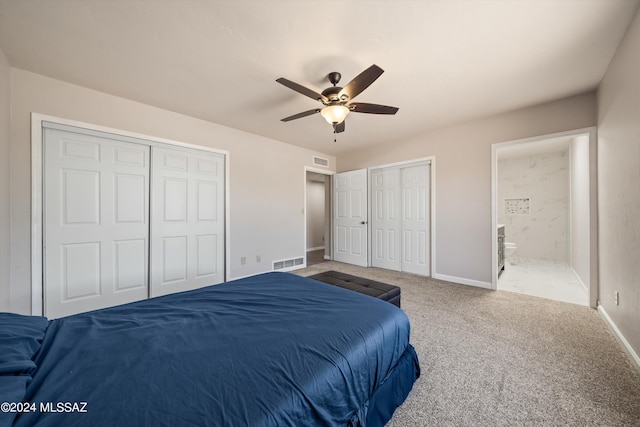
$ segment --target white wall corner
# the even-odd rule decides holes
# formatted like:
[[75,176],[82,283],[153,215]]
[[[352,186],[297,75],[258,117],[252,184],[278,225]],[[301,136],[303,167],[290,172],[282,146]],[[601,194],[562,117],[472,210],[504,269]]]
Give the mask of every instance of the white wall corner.
[[602,305],[598,305],[597,309],[599,313],[616,338],[622,346],[624,350],[630,358],[632,362],[639,374],[640,374],[640,358],[615,324],[612,319],[611,319]]
[[590,295],[590,291],[588,286],[584,283],[582,279],[578,273],[575,269],[573,265],[569,265],[570,268],[573,273],[577,279],[581,287],[583,288],[587,295]]

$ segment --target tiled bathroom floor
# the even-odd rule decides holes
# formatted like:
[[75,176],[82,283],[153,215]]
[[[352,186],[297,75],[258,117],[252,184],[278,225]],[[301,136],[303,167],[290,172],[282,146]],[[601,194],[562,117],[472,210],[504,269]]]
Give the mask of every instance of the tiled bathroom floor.
[[550,261],[515,258],[506,263],[505,269],[498,279],[498,290],[502,290],[519,293],[587,306],[588,302],[588,294],[572,270],[567,264]]

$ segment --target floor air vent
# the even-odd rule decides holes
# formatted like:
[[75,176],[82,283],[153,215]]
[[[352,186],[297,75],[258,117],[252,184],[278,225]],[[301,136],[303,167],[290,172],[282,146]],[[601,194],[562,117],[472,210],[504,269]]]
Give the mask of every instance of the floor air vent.
[[329,165],[329,161],[328,159],[316,156],[313,156],[313,164],[319,166],[328,167]]
[[304,264],[304,260],[303,256],[298,258],[293,258],[284,260],[274,261],[273,264],[273,271],[287,271],[295,269],[300,267]]

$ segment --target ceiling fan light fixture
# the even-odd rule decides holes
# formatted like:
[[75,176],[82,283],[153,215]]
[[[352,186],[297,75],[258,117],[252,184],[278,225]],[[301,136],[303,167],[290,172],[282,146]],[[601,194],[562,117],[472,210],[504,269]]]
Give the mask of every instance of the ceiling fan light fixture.
[[322,109],[320,113],[325,119],[329,124],[339,124],[343,122],[348,114],[350,110],[346,106],[342,105],[329,105]]
[[355,102],[350,102],[374,82],[384,72],[381,68],[374,64],[359,74],[344,87],[337,86],[341,77],[340,73],[336,72],[329,73],[327,77],[332,86],[325,89],[320,93],[284,78],[277,78],[277,82],[299,93],[322,103],[322,107],[306,111],[281,119],[282,123],[320,113],[333,128],[335,134],[345,132],[345,119],[349,112],[388,115],[392,115],[399,111],[397,107],[375,104]]

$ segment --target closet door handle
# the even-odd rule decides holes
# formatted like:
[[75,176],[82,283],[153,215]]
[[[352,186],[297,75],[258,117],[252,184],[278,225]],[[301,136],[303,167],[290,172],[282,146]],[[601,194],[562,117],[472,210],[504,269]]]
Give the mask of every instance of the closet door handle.
[[367,221],[361,221],[360,224],[365,225],[367,224]]

